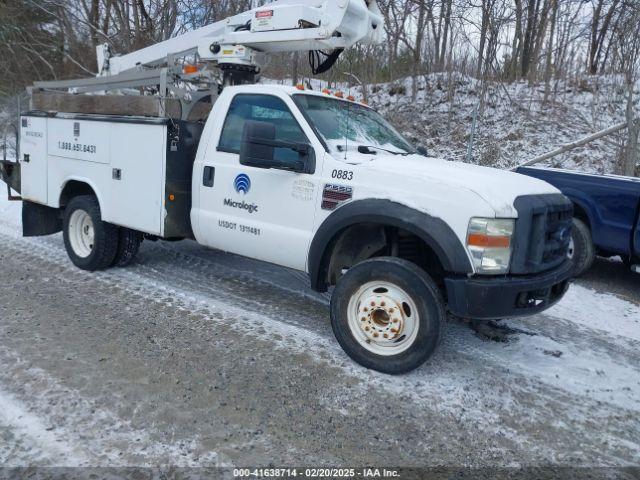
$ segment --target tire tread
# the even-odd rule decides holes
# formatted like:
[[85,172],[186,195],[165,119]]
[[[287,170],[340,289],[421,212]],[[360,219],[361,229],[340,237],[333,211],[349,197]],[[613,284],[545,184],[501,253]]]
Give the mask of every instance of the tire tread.
[[125,267],[131,264],[135,258],[138,252],[143,239],[142,234],[137,231],[123,227],[120,227],[118,235],[118,245],[115,257],[111,265],[117,267]]

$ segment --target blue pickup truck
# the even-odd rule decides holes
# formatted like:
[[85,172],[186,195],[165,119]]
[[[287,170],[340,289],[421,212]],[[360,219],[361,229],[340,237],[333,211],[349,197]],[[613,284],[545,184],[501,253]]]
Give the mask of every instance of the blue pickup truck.
[[571,253],[574,260],[574,275],[578,276],[590,268],[597,254],[604,257],[619,256],[635,271],[640,273],[640,178],[627,177],[611,175],[596,175],[552,168],[520,167],[516,172],[543,180],[553,185],[572,201],[574,206],[574,216],[572,232]]

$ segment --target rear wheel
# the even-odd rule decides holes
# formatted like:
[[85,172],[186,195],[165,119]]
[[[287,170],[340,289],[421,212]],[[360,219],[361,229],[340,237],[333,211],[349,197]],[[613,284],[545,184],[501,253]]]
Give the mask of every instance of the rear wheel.
[[72,262],[80,269],[91,271],[102,269],[110,266],[115,257],[118,244],[118,227],[102,221],[100,209],[97,199],[93,196],[79,196],[73,198],[65,208],[63,222],[63,235],[66,250]]
[[136,257],[143,239],[142,233],[123,227],[119,228],[118,241],[118,248],[114,259],[111,266],[124,267],[130,265]]
[[349,269],[338,282],[331,297],[331,320],[334,333],[341,346],[351,358],[365,367],[391,374],[405,373],[418,367],[432,355],[441,340],[446,319],[444,303],[438,287],[428,274],[410,262],[398,258],[382,257],[365,261]]
[[590,269],[595,259],[595,251],[589,227],[580,219],[574,218],[571,233],[571,237],[569,251],[569,256],[573,262],[573,274],[576,278]]

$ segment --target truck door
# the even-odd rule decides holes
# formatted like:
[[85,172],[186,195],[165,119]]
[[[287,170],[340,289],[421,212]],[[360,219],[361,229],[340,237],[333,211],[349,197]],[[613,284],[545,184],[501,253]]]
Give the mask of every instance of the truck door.
[[[200,242],[212,247],[301,270],[305,269],[308,249],[314,224],[314,207],[318,189],[320,165],[324,151],[297,109],[288,107],[285,99],[274,95],[250,93],[238,93],[231,100],[218,142],[209,146],[203,163],[193,172],[199,179],[198,233]],[[305,174],[282,170],[243,166],[239,162],[240,143],[244,124],[249,120],[273,123],[276,128],[276,139],[311,143],[316,151],[318,165],[314,174]],[[284,149],[275,149],[280,160],[297,159],[297,153]]]
[[47,167],[48,163],[47,152],[47,118],[35,117],[22,117],[21,120],[20,153],[21,157],[19,160],[21,164],[21,194],[24,199],[43,204],[47,204]]

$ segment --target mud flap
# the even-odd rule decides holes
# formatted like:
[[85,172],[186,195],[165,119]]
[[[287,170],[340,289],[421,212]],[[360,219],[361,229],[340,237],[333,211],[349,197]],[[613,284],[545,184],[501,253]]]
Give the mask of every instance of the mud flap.
[[62,231],[62,219],[60,210],[35,203],[27,201],[23,201],[22,213],[23,233],[23,237],[29,237],[49,235]]
[[6,183],[9,188],[19,193],[21,192],[21,172],[20,163],[3,160],[0,160],[0,179]]

